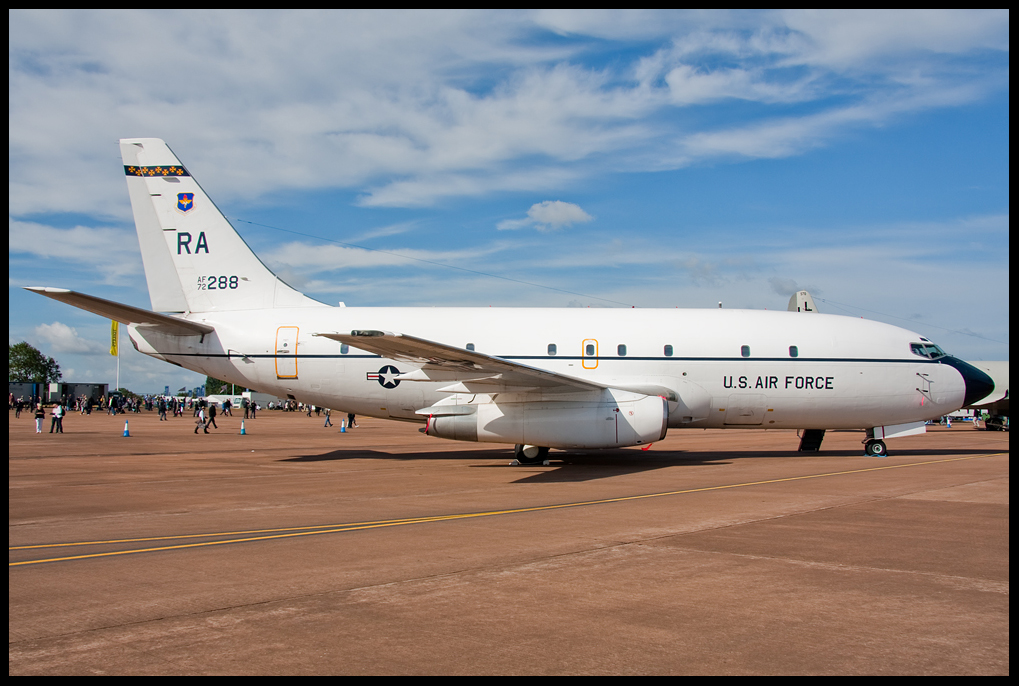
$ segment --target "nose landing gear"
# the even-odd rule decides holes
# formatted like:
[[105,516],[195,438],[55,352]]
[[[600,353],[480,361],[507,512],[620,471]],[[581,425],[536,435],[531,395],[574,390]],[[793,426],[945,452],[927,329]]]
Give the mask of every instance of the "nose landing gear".
[[865,456],[886,457],[887,455],[887,449],[883,440],[869,439],[864,442],[865,452]]

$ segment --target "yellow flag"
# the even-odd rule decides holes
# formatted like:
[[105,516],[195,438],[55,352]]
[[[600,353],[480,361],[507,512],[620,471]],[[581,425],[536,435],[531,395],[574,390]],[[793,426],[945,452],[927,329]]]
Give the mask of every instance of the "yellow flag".
[[111,321],[111,345],[110,352],[111,356],[118,356],[119,324],[117,321]]

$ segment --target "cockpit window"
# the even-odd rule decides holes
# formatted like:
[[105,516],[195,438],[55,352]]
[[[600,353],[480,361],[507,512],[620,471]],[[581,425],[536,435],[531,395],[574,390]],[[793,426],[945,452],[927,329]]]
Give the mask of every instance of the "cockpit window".
[[938,346],[932,343],[929,342],[925,343],[911,343],[910,348],[912,353],[918,356],[934,360],[946,356],[946,353]]

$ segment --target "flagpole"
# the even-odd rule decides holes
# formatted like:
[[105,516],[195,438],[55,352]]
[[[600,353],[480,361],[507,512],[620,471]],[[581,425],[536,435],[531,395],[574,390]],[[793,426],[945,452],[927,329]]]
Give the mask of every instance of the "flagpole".
[[111,320],[111,346],[110,353],[118,358],[117,359],[116,386],[114,391],[119,391],[120,385],[120,365],[119,342],[119,323],[115,320]]

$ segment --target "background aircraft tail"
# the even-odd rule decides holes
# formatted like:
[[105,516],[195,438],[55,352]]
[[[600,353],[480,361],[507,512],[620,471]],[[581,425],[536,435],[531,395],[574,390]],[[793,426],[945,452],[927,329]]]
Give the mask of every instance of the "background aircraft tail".
[[787,308],[788,311],[797,312],[818,312],[811,295],[808,291],[803,290],[795,293],[790,298]]
[[324,306],[285,284],[259,260],[165,143],[159,139],[121,139],[120,147],[153,310],[159,312],[204,312],[230,310]]

